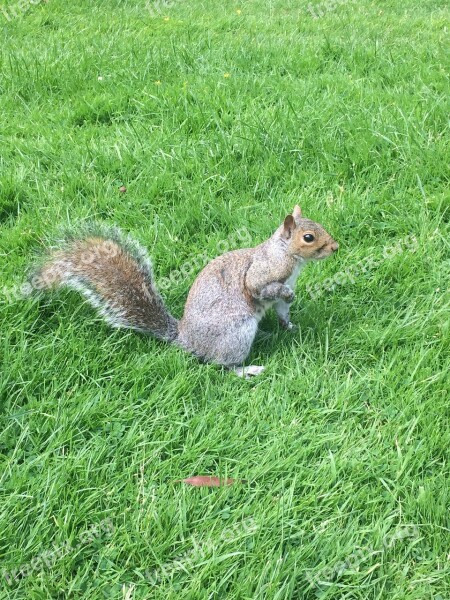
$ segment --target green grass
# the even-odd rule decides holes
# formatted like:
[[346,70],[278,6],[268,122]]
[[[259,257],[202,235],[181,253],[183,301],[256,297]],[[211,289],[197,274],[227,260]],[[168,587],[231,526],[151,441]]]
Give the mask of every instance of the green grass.
[[[0,12],[2,39],[0,50],[0,227],[1,272],[0,571],[19,569],[46,553],[47,560],[10,584],[0,577],[0,599],[288,599],[450,599],[449,446],[450,228],[448,96],[449,12],[445,0],[397,0],[320,3],[324,17],[313,19],[306,0],[244,1],[176,0],[161,13],[148,11],[145,0],[49,0],[7,21]],[[264,320],[250,360],[268,367],[261,377],[247,382],[152,339],[109,329],[75,293],[66,293],[34,301],[7,295],[22,280],[36,250],[63,225],[94,219],[121,226],[148,247],[159,279],[201,254],[216,255],[221,242],[246,226],[255,245],[268,237],[298,200],[307,216],[322,223],[340,243],[339,256],[308,268],[299,282],[292,316],[300,330],[293,334],[279,330],[273,315]],[[173,481],[199,473],[247,480],[244,484],[222,489],[193,489]],[[176,316],[180,315],[194,272],[163,293]],[[353,274],[334,286],[330,278],[343,271]],[[67,543],[64,557],[54,552]]]

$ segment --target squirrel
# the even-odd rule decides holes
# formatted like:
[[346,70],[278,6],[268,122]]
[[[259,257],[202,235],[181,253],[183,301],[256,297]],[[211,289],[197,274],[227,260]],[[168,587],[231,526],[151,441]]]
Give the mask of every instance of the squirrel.
[[338,244],[321,225],[303,217],[299,206],[295,206],[293,213],[289,214],[271,237],[256,247],[229,251],[208,263],[198,275],[188,294],[182,318],[178,320],[170,314],[155,286],[151,263],[147,253],[140,245],[114,228],[95,227],[80,237],[68,237],[61,248],[50,253],[32,278],[32,288],[45,289],[64,286],[80,291],[109,324],[151,334],[157,338],[175,344],[204,361],[220,364],[234,371],[238,376],[247,378],[261,373],[265,367],[253,365],[243,367],[256,335],[259,322],[269,308],[273,306],[283,329],[294,329],[290,319],[290,306],[293,301],[296,281],[303,267],[310,261],[327,258],[338,250]]

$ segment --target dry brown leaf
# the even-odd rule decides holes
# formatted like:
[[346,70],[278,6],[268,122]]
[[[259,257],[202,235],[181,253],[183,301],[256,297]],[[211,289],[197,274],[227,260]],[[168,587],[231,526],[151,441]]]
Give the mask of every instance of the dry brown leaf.
[[211,476],[195,476],[181,480],[177,480],[177,482],[182,482],[192,486],[199,487],[219,487],[227,485],[231,485],[235,483],[239,483],[239,480],[231,479],[220,479],[219,477]]

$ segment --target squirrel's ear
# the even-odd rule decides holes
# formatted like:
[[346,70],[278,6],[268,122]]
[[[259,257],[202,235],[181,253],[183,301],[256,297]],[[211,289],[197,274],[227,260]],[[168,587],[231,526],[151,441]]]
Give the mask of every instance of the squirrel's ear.
[[283,228],[283,232],[282,234],[285,239],[289,239],[291,237],[292,233],[295,228],[295,223],[293,215],[287,215],[284,221]]
[[292,214],[294,219],[297,224],[302,217],[302,213],[301,209],[299,205],[295,205],[294,209]]

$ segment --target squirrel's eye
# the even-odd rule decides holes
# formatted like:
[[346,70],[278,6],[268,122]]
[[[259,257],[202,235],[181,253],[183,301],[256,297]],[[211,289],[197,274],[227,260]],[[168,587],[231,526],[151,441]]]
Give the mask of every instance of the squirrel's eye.
[[305,242],[310,243],[314,241],[315,239],[314,235],[309,233],[308,233],[304,235],[303,238]]

